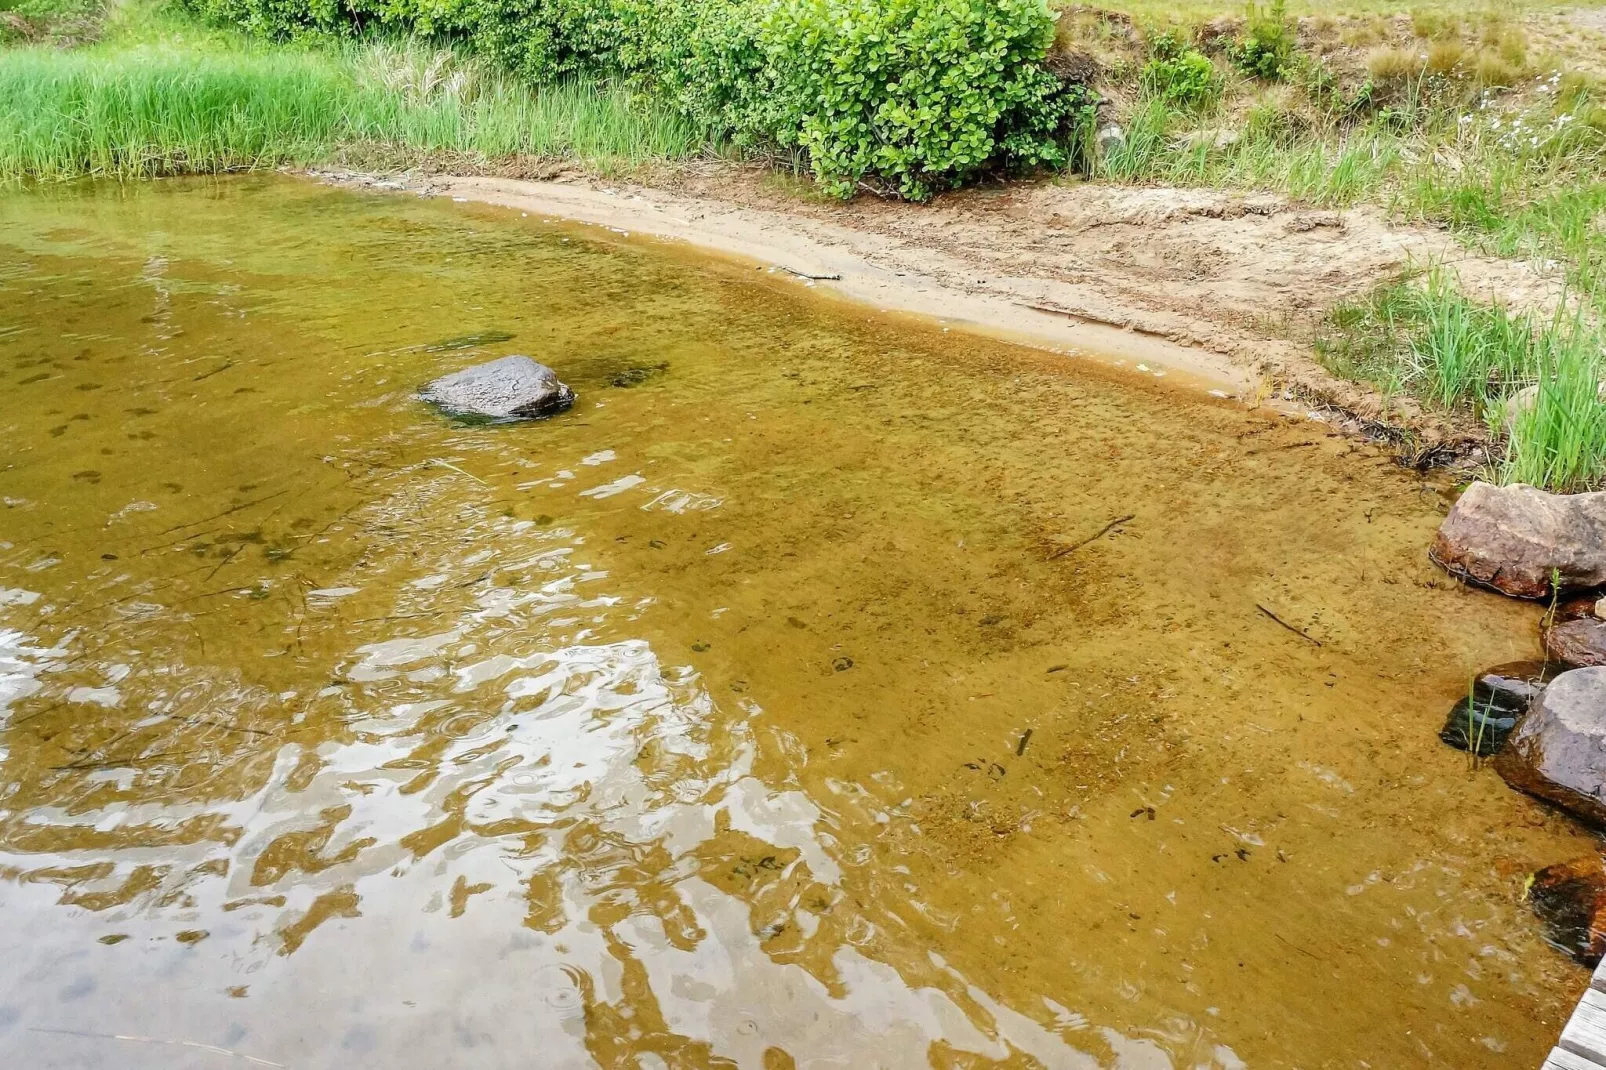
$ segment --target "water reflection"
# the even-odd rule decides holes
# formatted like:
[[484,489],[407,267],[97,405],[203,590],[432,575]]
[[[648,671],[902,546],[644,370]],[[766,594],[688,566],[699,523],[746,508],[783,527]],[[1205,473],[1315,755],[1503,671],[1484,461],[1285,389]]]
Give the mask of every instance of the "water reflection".
[[[357,956],[372,984],[409,972],[456,935],[430,915],[490,933],[540,1000],[516,1010],[541,1040],[544,1066],[924,1066],[1030,1058],[1047,1067],[1100,1065],[1070,1041],[1088,1025],[1069,1011],[1053,1029],[998,1004],[932,953],[900,948],[900,923],[845,876],[865,859],[836,857],[858,815],[823,806],[794,785],[766,783],[753,773],[764,711],[745,697],[719,709],[691,666],[664,666],[647,641],[598,638],[628,628],[634,608],[609,592],[606,573],[584,562],[584,538],[484,517],[464,533],[465,556],[367,560],[359,584],[382,571],[401,596],[387,620],[429,620],[445,630],[357,644],[329,668],[329,684],[309,694],[260,692],[212,667],[159,666],[132,679],[124,665],[99,688],[72,683],[78,636],[49,651],[16,639],[8,647],[9,697],[20,699],[50,680],[44,697],[121,712],[127,723],[28,787],[53,797],[5,815],[6,870],[15,881],[60,888],[58,903],[116,915],[119,938],[202,940],[246,986],[287,969],[275,961],[321,947],[319,958]],[[158,976],[195,993],[221,981],[215,963],[166,959]],[[420,1063],[419,1039],[352,1028],[372,1053]],[[308,591],[307,628],[357,586],[320,599]],[[772,728],[768,744],[796,756],[798,743]],[[426,1042],[442,1057],[472,1036]],[[1099,1046],[1144,1051],[1109,1030]],[[29,1025],[51,1021],[51,1007],[24,1010]],[[391,945],[369,927],[395,928]],[[510,935],[515,916],[528,936]]]

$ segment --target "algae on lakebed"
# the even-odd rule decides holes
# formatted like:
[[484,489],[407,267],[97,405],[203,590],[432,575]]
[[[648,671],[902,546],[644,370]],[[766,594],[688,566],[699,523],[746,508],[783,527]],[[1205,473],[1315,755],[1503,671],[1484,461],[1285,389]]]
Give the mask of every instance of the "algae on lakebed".
[[[0,703],[0,1054],[6,1064],[171,1065],[177,1043],[214,1045],[286,1065],[541,1066],[1294,1066],[1537,1066],[1586,976],[1548,949],[1518,897],[1526,869],[1580,853],[1586,837],[1436,741],[1439,718],[1477,668],[1533,654],[1531,610],[1451,585],[1424,558],[1443,488],[1314,423],[1289,421],[1031,350],[873,317],[739,267],[493,209],[337,191],[289,178],[45,189],[0,197]],[[533,424],[465,429],[413,400],[416,385],[467,363],[518,351],[552,364],[581,397],[570,414]]]

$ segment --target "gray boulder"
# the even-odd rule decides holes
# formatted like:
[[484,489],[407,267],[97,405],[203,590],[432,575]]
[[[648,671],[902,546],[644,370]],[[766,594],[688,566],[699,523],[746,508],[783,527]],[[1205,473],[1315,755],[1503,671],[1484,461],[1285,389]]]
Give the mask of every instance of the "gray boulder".
[[1565,672],[1553,679],[1517,726],[1494,761],[1494,769],[1513,787],[1553,803],[1595,825],[1606,826],[1606,667],[1588,667]]
[[1101,158],[1105,157],[1123,147],[1126,143],[1126,136],[1122,127],[1114,122],[1108,122],[1097,130],[1095,139],[1098,152]]
[[1433,540],[1429,553],[1434,561],[1454,575],[1516,597],[1537,599],[1549,595],[1554,574],[1562,587],[1592,587],[1606,583],[1606,492],[1560,495],[1522,484],[1500,487],[1480,482],[1469,487],[1450,511]]
[[528,419],[549,416],[568,409],[575,400],[574,392],[558,380],[555,371],[526,356],[509,356],[441,377],[424,387],[419,397],[454,415],[475,416],[496,420]]

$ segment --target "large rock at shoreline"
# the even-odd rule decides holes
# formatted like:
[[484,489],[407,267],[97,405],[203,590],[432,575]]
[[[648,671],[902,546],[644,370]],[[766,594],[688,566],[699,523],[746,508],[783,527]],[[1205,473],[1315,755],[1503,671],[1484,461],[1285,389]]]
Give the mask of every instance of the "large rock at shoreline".
[[1545,632],[1544,639],[1546,654],[1551,660],[1574,667],[1606,666],[1606,622],[1590,616],[1568,620],[1555,624]]
[[1556,804],[1595,825],[1606,826],[1606,666],[1575,669],[1554,678],[1517,726],[1494,761],[1494,769],[1513,787]]
[[1557,573],[1561,587],[1592,587],[1606,583],[1606,492],[1558,496],[1523,484],[1501,487],[1479,482],[1466,489],[1442,524],[1429,550],[1432,559],[1454,575],[1516,597],[1541,599],[1550,593],[1552,575]]
[[576,398],[573,391],[558,380],[555,371],[526,356],[509,356],[444,376],[428,384],[419,394],[422,399],[456,415],[481,417],[493,420],[529,419],[552,415],[570,408]]
[[1534,873],[1529,880],[1525,896],[1542,923],[1545,939],[1583,965],[1594,968],[1606,954],[1606,869],[1598,852],[1571,861],[1548,866]]

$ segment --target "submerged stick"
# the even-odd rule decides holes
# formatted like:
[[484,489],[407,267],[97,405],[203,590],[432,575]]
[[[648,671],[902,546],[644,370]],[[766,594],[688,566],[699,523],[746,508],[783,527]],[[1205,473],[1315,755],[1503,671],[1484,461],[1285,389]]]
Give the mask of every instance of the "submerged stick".
[[1016,751],[1017,757],[1022,756],[1032,736],[1033,732],[1033,728],[1027,728],[1020,737]]
[[1323,647],[1322,642],[1316,639],[1303,630],[1283,620],[1268,608],[1257,603],[1256,607],[1260,612],[1283,628],[1297,635],[1318,647]]
[[159,537],[185,528],[196,527],[279,497],[289,493],[289,490],[282,490],[272,494],[230,507],[221,512],[197,521],[183,523],[156,533],[154,537]]
[[242,1060],[260,1066],[283,1068],[284,1064],[214,1045],[186,1039],[170,1039],[137,1035],[105,1033],[46,1027],[30,1027],[31,1032],[149,1044],[188,1047],[215,1054]]
[[468,477],[483,485],[489,485],[486,481],[470,473],[451,463],[439,458],[431,458],[429,463],[441,466]]
[[1061,548],[1048,555],[1047,560],[1054,560],[1072,553],[1094,542],[1133,519],[1135,514],[1128,514],[1113,519],[1092,536],[1070,546]]

